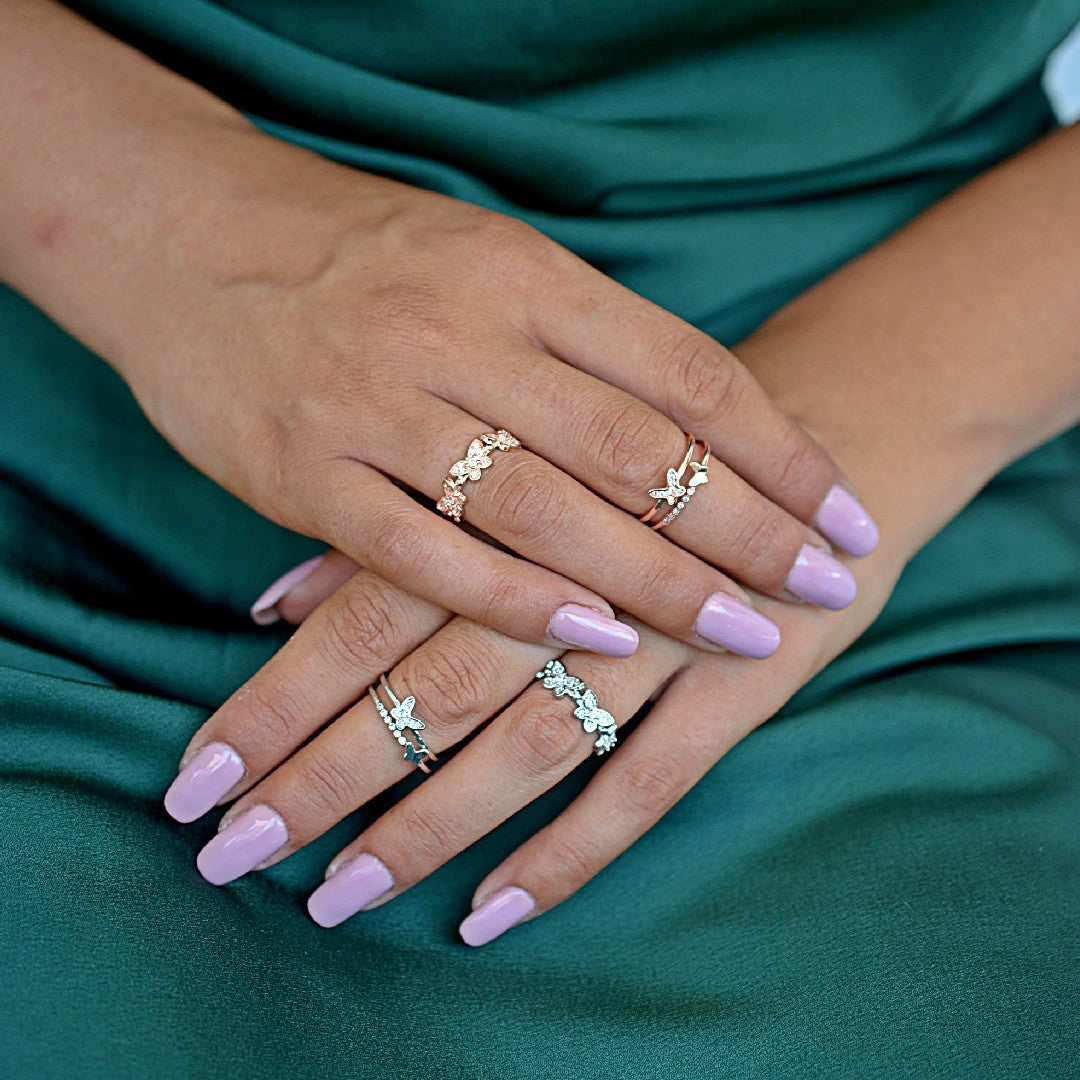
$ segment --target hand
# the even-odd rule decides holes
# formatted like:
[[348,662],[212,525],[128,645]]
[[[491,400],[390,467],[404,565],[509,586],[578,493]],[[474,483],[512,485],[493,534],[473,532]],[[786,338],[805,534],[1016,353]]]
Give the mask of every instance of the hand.
[[[243,222],[193,230],[180,246],[200,272],[195,279],[175,271],[173,298],[154,321],[162,334],[144,342],[123,369],[151,419],[188,459],[266,515],[293,529],[324,538],[392,583],[521,640],[551,644],[553,639],[618,655],[632,651],[634,635],[608,617],[612,603],[685,643],[705,640],[752,656],[768,655],[778,644],[774,627],[742,607],[752,602],[730,577],[774,597],[795,596],[838,609],[855,593],[852,579],[805,521],[861,555],[876,541],[872,522],[842,487],[833,461],[765,395],[734,356],[704,334],[622,287],[525,224],[456,200],[350,171],[260,136],[237,135],[252,144],[239,183],[249,185],[248,172],[277,177],[278,188],[245,201]],[[707,487],[661,536],[632,519],[651,506],[687,449],[685,429],[713,445]],[[419,505],[391,480],[433,498],[468,447],[476,466],[466,487],[465,520],[530,561],[516,560]],[[472,440],[508,428],[526,448],[488,447]],[[696,477],[687,469],[660,510],[659,520]],[[587,632],[565,612],[591,608]],[[264,241],[266,236],[292,237],[286,254]],[[179,328],[174,317],[196,307],[201,316]]]
[[[275,522],[324,540],[408,591],[522,640],[626,655],[635,646],[634,632],[611,618],[612,603],[681,641],[765,656],[779,637],[735,580],[768,595],[843,607],[855,584],[812,527],[853,553],[871,549],[876,532],[827,454],[771,402],[735,357],[711,338],[617,283],[526,224],[475,205],[342,166],[263,134],[223,103],[54,5],[22,2],[1,14],[5,86],[9,90],[14,167],[0,176],[0,273],[117,368],[156,427],[192,463]],[[661,536],[633,520],[652,506],[686,451],[685,430],[713,445],[707,485]],[[463,519],[508,549],[482,542],[400,490],[440,499],[450,470],[484,432],[510,429],[525,448],[475,448],[473,478],[449,497],[467,496]],[[67,147],[61,165],[46,152],[53,144]]]
[[[313,894],[308,909],[326,927],[398,895],[558,782],[595,749],[606,725],[585,735],[582,720],[597,719],[596,709],[574,708],[584,689],[567,695],[567,677],[549,669],[546,685],[534,680],[557,650],[521,643],[416,600],[332,551],[305,585],[285,599],[284,612],[304,621],[289,643],[199,730],[165,804],[175,818],[192,821],[228,792],[243,794],[222,819],[222,830],[199,855],[200,871],[217,885],[288,856],[411,771],[417,758],[409,743],[440,755],[498,713],[460,752],[373,824],[332,862],[327,883]],[[620,727],[665,683],[659,703],[571,806],[490,874],[475,892],[476,912],[461,927],[466,941],[479,945],[522,917],[533,917],[565,899],[642,834],[725,753],[862,630],[881,607],[898,570],[879,559],[870,588],[837,620],[810,608],[795,609],[770,602],[791,646],[762,666],[699,651],[637,624],[642,642],[634,658],[564,657],[567,675],[581,679]],[[386,706],[410,697],[394,753],[393,731],[363,690],[388,668]],[[418,733],[406,726],[410,716],[425,725]],[[335,577],[349,576],[335,591]]]

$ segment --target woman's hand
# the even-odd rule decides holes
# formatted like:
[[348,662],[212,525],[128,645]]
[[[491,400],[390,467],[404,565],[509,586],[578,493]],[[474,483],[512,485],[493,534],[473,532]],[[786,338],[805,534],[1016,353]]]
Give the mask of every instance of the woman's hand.
[[[462,201],[339,165],[267,136],[220,102],[51,4],[21,0],[5,13],[5,76],[17,168],[2,181],[2,270],[8,279],[115,365],[158,430],[193,464],[273,521],[325,541],[409,592],[521,640],[628,655],[635,633],[612,618],[612,603],[676,640],[766,657],[780,638],[736,581],[767,595],[843,608],[854,596],[854,581],[811,527],[856,555],[872,549],[877,532],[824,450],[776,406],[732,354],[708,336],[617,283],[523,222]],[[670,491],[662,514],[706,475],[709,484],[662,535],[634,521]],[[482,542],[400,489],[466,502],[463,519],[506,548]],[[685,431],[712,445],[711,466],[671,480],[688,447]],[[525,445],[482,446],[473,440],[504,428]],[[466,487],[443,486],[455,462],[472,475]],[[67,129],[93,128],[96,139],[65,139]],[[65,145],[62,168],[46,148]],[[72,102],[93,102],[86,118]]]
[[[309,578],[282,598],[282,612],[303,621],[290,642],[226,702],[195,736],[165,805],[179,821],[194,820],[227,794],[240,797],[222,819],[220,832],[198,855],[199,870],[219,886],[290,855],[400,779],[475,733],[467,745],[373,824],[331,863],[327,880],[310,898],[309,911],[326,927],[400,894],[561,780],[595,750],[611,750],[611,734],[661,689],[659,702],[571,806],[490,874],[475,892],[475,911],[461,926],[465,941],[480,945],[520,919],[542,913],[571,894],[656,822],[730,747],[779,708],[788,697],[867,626],[883,603],[900,568],[895,558],[872,557],[868,589],[838,618],[765,600],[790,646],[764,665],[748,665],[738,657],[707,654],[636,623],[642,642],[632,659],[563,655],[551,648],[525,644],[419,601],[332,551]],[[363,692],[385,672],[387,683],[375,687],[387,710],[403,704],[396,721]]]

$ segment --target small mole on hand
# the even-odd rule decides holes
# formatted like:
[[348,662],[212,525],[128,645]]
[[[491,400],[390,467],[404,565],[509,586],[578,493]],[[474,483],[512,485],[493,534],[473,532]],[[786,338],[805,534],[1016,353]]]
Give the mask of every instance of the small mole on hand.
[[50,213],[39,219],[34,230],[35,240],[43,247],[48,248],[55,247],[60,240],[66,235],[68,227],[66,220],[61,213]]

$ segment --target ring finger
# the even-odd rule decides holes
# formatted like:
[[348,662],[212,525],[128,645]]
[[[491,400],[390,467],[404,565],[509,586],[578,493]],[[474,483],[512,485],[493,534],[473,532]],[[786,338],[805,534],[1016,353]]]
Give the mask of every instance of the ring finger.
[[[571,692],[560,695],[538,684],[528,688],[448,763],[378,819],[332,861],[326,881],[309,898],[309,913],[323,926],[333,926],[361,910],[396,897],[564,778],[594,751],[596,735],[585,731]],[[619,726],[643,705],[651,693],[686,662],[688,651],[676,642],[642,628],[640,649],[631,660],[612,660],[573,655],[567,676],[578,676]]]

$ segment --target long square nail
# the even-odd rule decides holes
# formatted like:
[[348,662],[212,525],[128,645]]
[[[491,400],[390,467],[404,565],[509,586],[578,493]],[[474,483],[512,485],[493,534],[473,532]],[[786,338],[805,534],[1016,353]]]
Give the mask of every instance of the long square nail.
[[213,742],[202,748],[179,773],[164,796],[165,810],[177,821],[187,823],[196,820],[216,805],[226,793],[236,785],[244,774],[245,767],[237,752],[225,743]]
[[548,627],[549,635],[561,643],[602,654],[622,658],[629,657],[636,651],[639,640],[637,632],[630,626],[588,607],[575,604],[565,604],[556,611]]
[[208,882],[215,885],[223,885],[236,879],[258,866],[283,846],[288,840],[287,828],[279,815],[268,807],[259,805],[249,809],[234,819],[199,852],[196,860],[199,871]]
[[856,498],[842,486],[836,484],[830,490],[815,514],[812,524],[826,538],[852,555],[863,556],[873,551],[880,539],[876,524]]
[[368,853],[364,853],[345,863],[310,895],[307,905],[309,914],[316,923],[327,928],[338,925],[373,902],[394,886],[394,880],[386,866],[376,857]]
[[780,643],[779,627],[766,617],[727,593],[717,592],[708,598],[698,615],[695,625],[695,632],[704,639],[737,654],[757,659],[765,659],[774,654]]
[[534,898],[523,889],[515,886],[508,886],[494,892],[460,924],[459,933],[466,943],[473,946],[486,944],[526,917],[536,907]]

